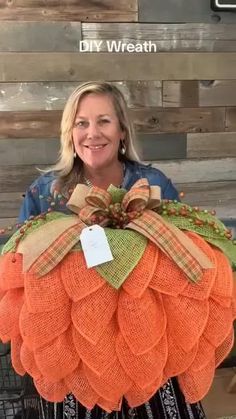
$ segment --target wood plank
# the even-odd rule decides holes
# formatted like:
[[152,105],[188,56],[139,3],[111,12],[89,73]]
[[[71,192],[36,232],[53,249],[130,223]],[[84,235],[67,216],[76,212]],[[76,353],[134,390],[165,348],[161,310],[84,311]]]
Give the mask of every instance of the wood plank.
[[224,108],[176,108],[156,109],[152,108],[148,109],[132,109],[131,114],[137,131],[148,132],[155,132],[178,133],[191,132],[224,131],[225,123],[225,112]]
[[61,116],[61,111],[52,111],[14,112],[7,112],[0,112],[1,125],[0,126],[0,138],[43,138],[48,137],[50,138],[59,137],[59,128]]
[[[2,193],[10,193],[15,192],[19,193],[19,191],[25,191],[30,185],[40,174],[34,165],[25,166],[25,165],[19,166],[12,166],[0,167],[0,197]],[[44,166],[37,165],[37,167],[43,169]],[[11,214],[7,214],[6,217]],[[4,217],[4,215],[1,216]]]
[[224,158],[220,159],[192,159],[186,160],[166,161],[162,161],[152,162],[152,166],[157,168],[164,172],[167,176],[171,178],[174,183],[183,183],[202,182],[225,181],[231,181],[236,180],[236,158]]
[[207,106],[236,106],[236,80],[206,80],[200,81],[195,80],[191,81],[163,81],[163,107],[184,107]]
[[134,108],[157,107],[162,107],[162,84],[160,81],[156,81],[148,80],[150,81],[142,80],[136,81],[126,81],[112,82],[112,84],[116,85],[121,91],[123,93],[126,100],[127,104],[130,108]]
[[[13,218],[0,218],[0,229],[6,229],[8,233],[9,234],[10,234],[12,230],[11,227],[15,226],[16,222],[17,224],[17,218],[15,217],[11,217]],[[0,245],[1,243],[1,239],[2,235],[0,233]]]
[[155,21],[162,22],[169,22],[173,23],[180,22],[213,22],[217,23],[220,22],[224,23],[229,22],[235,23],[235,14],[231,12],[223,13],[225,12],[219,12],[215,13],[211,10],[210,6],[210,2],[203,0],[177,0],[150,0],[147,8],[146,0],[139,0],[139,20],[143,22],[151,22]]
[[11,21],[15,20],[28,21],[99,21],[107,21],[114,22],[118,21],[131,22],[137,20],[137,0],[118,0],[114,3],[112,3],[108,0],[100,0],[99,2],[91,0],[83,0],[78,2],[77,0],[62,0],[64,1],[55,0],[51,1],[49,5],[42,0],[15,0],[10,2],[6,0],[0,0],[0,20],[4,20]]
[[0,162],[1,166],[14,165],[33,165],[49,165],[53,164],[58,159],[60,143],[58,138],[49,138],[33,139],[29,138],[15,139],[14,138],[9,141],[9,139],[0,139]]
[[229,107],[227,108],[226,109],[226,131],[236,131],[236,107]]
[[[0,111],[18,111],[49,110],[59,110],[63,109],[67,99],[74,89],[82,83],[78,82],[40,82],[38,83],[0,83]],[[153,107],[162,106],[162,85],[160,81],[121,81],[117,82],[113,82],[123,93],[129,107]]]
[[182,159],[186,158],[186,134],[169,134],[165,133],[161,134],[148,134],[142,133],[136,136],[135,148],[141,160],[155,160],[166,159]]
[[223,52],[236,50],[236,28],[235,24],[219,24],[221,25],[202,23],[183,23],[137,23],[128,25],[125,23],[90,23],[84,22],[82,25],[82,38],[86,41],[94,41],[98,42],[102,40],[100,48],[100,52],[108,50],[107,41],[114,40],[119,40],[136,45],[141,42],[149,40],[155,44],[158,52],[169,51],[221,51]]
[[181,200],[193,206],[200,206],[200,208],[209,209],[215,209],[217,217],[225,219],[229,219],[229,223],[231,218],[235,219],[236,215],[235,213],[236,203],[236,181],[220,182],[207,182],[201,181],[203,182],[199,182],[176,184],[179,191],[183,191],[185,195]]
[[[213,159],[209,160],[205,159],[199,160],[196,159],[192,160],[158,161],[152,162],[152,166],[162,170],[167,176],[171,178],[174,183],[208,182],[219,181],[231,181],[236,180],[236,158],[223,158],[221,159]],[[0,193],[23,191],[28,187],[39,174],[34,165],[21,165],[13,166],[0,167]],[[45,168],[40,165],[36,166],[40,168]]]
[[[22,192],[3,192],[5,193],[0,193],[0,218],[2,219],[1,224],[1,228],[8,227],[6,226],[11,225],[11,219],[14,223],[13,219],[17,218],[19,213],[20,207],[23,201]],[[4,224],[5,221],[5,226]]]
[[236,132],[231,133],[225,132],[219,133],[207,133],[187,134],[187,158],[213,158],[232,157],[236,157]]
[[0,104],[0,111],[20,111],[51,110],[59,110],[63,109],[68,97],[79,84],[78,82],[40,82],[26,83],[0,83],[0,95],[1,99]]
[[100,53],[98,58],[97,54],[89,53],[57,53],[53,54],[49,53],[14,53],[2,52],[0,55],[0,82],[39,81],[85,81],[98,79],[111,81],[130,80],[180,80],[235,79],[236,69],[236,52],[224,53],[176,53],[178,52],[156,54],[146,53]]
[[[173,133],[220,131],[224,131],[225,117],[225,108],[172,108],[168,109],[154,108],[130,108],[130,116],[134,123],[137,132],[150,133],[158,132]],[[26,111],[13,112],[7,111],[0,112],[1,125],[0,126],[0,138],[50,138],[59,137],[59,129],[62,111],[51,110],[53,111],[34,111],[30,112]]]
[[[49,51],[53,52],[62,51],[78,51],[79,43],[81,39],[81,22],[26,22],[8,21],[6,22],[2,21],[0,27],[0,51],[8,51],[10,52],[15,51],[19,52],[36,51]],[[0,21],[1,19],[1,11],[0,13]]]

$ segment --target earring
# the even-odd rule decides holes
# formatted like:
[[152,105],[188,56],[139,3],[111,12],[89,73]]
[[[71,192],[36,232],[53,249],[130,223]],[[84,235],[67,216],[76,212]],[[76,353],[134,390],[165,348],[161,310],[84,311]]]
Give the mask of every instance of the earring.
[[125,155],[126,151],[126,148],[125,141],[121,139],[120,142],[120,149],[119,150],[122,155]]
[[75,151],[73,154],[74,159],[75,159],[77,155]]

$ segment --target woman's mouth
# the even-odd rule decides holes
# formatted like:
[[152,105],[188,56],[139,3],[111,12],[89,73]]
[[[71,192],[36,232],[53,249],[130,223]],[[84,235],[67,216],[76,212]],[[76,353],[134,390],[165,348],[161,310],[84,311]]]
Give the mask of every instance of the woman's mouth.
[[85,145],[86,148],[93,151],[99,150],[103,149],[106,145],[107,144],[100,144],[96,145]]

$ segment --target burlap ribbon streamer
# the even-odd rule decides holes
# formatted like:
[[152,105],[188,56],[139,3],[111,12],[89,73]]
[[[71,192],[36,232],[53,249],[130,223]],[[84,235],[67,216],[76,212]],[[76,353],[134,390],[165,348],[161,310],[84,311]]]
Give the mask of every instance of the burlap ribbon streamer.
[[[214,267],[212,263],[206,255],[180,230],[171,224],[163,220],[163,218],[155,212],[150,210],[157,207],[160,203],[160,188],[157,186],[150,186],[147,179],[140,179],[134,185],[129,192],[126,193],[120,203],[118,203],[118,214],[115,215],[121,220],[122,228],[129,228],[135,230],[148,238],[152,241],[176,263],[184,272],[190,280],[195,282],[201,278],[202,270]],[[94,218],[97,224],[104,226],[112,225],[113,220],[111,216],[110,207],[112,204],[112,197],[109,192],[96,187],[89,188],[84,185],[78,184],[66,206],[79,215],[78,225],[72,223],[72,227],[68,228],[68,224],[64,220],[57,220],[57,224],[60,221],[60,233],[54,233],[53,241],[49,238],[44,241],[45,245],[40,247],[39,255],[35,249],[32,261],[27,260],[27,270],[31,267],[38,276],[41,276],[53,269],[80,239],[79,234],[86,225],[94,224]],[[37,235],[40,235],[40,231],[35,231],[30,239],[37,243]],[[21,246],[21,251],[24,255],[24,250]]]

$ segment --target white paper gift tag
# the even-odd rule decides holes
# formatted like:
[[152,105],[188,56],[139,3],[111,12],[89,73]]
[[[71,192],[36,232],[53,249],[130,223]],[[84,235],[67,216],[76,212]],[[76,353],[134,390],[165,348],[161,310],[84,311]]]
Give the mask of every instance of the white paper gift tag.
[[95,224],[95,225],[84,228],[81,233],[80,238],[81,244],[84,254],[86,262],[88,268],[99,265],[106,262],[113,260],[113,258],[109,244],[106,236],[105,231],[101,226]]

